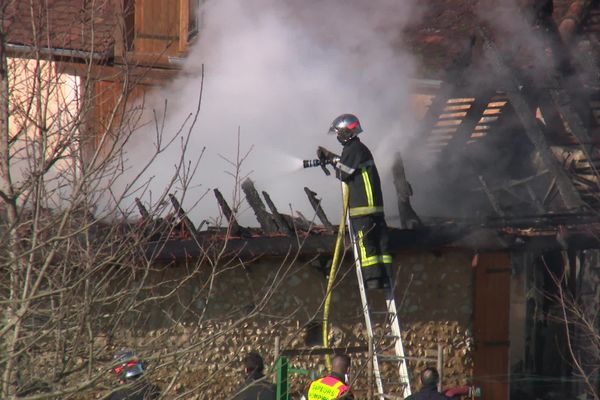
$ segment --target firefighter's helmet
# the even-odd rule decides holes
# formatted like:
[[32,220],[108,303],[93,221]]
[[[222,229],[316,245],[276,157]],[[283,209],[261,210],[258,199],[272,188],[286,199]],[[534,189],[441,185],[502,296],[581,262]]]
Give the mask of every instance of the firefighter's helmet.
[[113,370],[120,380],[124,380],[138,377],[144,373],[145,369],[144,363],[139,359],[133,350],[129,349],[121,349],[114,357],[115,366]]
[[355,115],[351,114],[343,114],[334,119],[329,130],[331,134],[335,133],[339,142],[342,144],[346,143],[351,139],[355,137],[362,132],[362,128],[359,120]]

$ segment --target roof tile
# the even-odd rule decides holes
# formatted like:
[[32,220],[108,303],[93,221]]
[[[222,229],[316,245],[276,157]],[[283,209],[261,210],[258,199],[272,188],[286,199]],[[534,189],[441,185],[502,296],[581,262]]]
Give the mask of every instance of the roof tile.
[[28,46],[37,46],[44,48],[75,50],[98,53],[107,55],[112,52],[113,42],[113,33],[116,21],[114,8],[110,0],[49,0],[45,2],[20,0],[12,0],[0,14],[0,21],[9,43]]

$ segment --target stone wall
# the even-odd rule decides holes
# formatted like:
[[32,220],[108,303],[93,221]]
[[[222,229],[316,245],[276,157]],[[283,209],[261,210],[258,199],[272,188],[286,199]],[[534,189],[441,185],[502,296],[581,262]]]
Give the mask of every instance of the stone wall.
[[[208,264],[198,273],[190,274],[190,267],[183,265],[170,267],[153,272],[149,279],[151,283],[169,281],[173,287],[185,280],[172,299],[147,303],[147,308],[138,311],[144,316],[143,322],[111,339],[112,346],[152,347],[158,358],[149,363],[149,375],[164,389],[168,388],[189,399],[226,398],[241,381],[240,360],[245,352],[254,349],[263,355],[268,366],[272,366],[275,338],[279,336],[282,349],[305,348],[306,328],[312,321],[321,321],[323,301],[327,283],[325,275],[316,261],[288,261],[260,259],[254,262],[219,267],[210,274]],[[435,357],[438,342],[444,346],[444,387],[464,384],[472,373],[472,341],[471,337],[472,289],[471,254],[457,251],[438,253],[415,252],[397,255],[398,267],[396,296],[400,311],[406,355]],[[343,265],[334,291],[331,306],[331,343],[336,346],[366,346],[363,318],[355,274],[350,265]],[[295,357],[290,360],[292,365],[319,371],[325,369],[324,357]],[[357,389],[365,385],[366,357],[357,354],[353,358],[353,374],[360,376]],[[173,365],[168,374],[163,367],[157,376],[153,375],[151,366],[167,362]],[[417,372],[426,364],[421,362],[409,362],[415,388]],[[294,377],[295,389],[302,388],[308,380]],[[376,306],[383,306],[383,297],[377,293],[372,297]],[[174,383],[169,380],[175,373],[178,377]]]

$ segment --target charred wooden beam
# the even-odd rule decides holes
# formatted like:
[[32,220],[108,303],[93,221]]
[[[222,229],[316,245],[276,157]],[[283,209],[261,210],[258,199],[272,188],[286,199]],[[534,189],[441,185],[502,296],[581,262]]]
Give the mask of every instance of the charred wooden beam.
[[198,232],[195,226],[181,206],[178,200],[173,194],[169,194],[170,200],[178,216],[181,220],[186,226],[193,236],[197,236]]
[[266,191],[262,191],[262,195],[274,218],[277,223],[280,232],[290,235],[294,233],[293,226],[290,226],[282,214],[280,214],[272,200],[269,195]]
[[150,219],[150,214],[142,203],[139,198],[136,197],[135,199],[135,203],[141,216],[144,220],[146,220]]
[[410,203],[410,197],[413,193],[411,185],[406,178],[404,166],[400,153],[396,153],[394,163],[392,169],[394,186],[395,186],[397,196],[398,208],[400,219],[402,229],[414,229],[421,225],[421,221],[412,207]]
[[568,132],[571,133],[581,147],[587,159],[590,160],[590,164],[597,174],[598,172],[593,164],[591,164],[593,154],[592,143],[592,138],[587,127],[586,126],[578,113],[573,108],[573,103],[570,96],[557,79],[551,77],[549,84],[553,87],[548,90],[556,108],[568,126]]
[[216,198],[223,213],[228,222],[232,236],[240,236],[244,237],[251,236],[249,229],[241,226],[237,221],[231,209],[227,203],[225,199],[221,193],[218,189],[213,189]]
[[299,221],[301,225],[307,227],[303,230],[309,231],[313,226],[314,228],[314,223],[309,220],[304,216],[302,212],[298,211],[296,211],[296,215],[297,213],[298,217],[293,219],[295,220],[293,221]]
[[[202,256],[213,251],[223,253],[224,257],[233,257],[243,259],[255,259],[262,256],[279,256],[283,257],[290,254],[298,255],[300,257],[314,259],[315,255],[331,255],[335,247],[336,234],[308,235],[299,242],[296,237],[286,236],[254,236],[250,238],[229,238],[215,246],[215,236],[207,232],[202,232],[198,240],[173,240],[151,243],[146,248],[147,254],[152,254],[155,259],[170,260]],[[394,228],[389,228],[390,244],[390,251],[394,252],[409,249],[424,249],[441,248],[453,243],[472,231],[471,227],[467,228],[458,226],[443,225],[415,230],[402,230]]]
[[321,200],[316,197],[317,193],[312,191],[308,187],[304,187],[304,190],[308,197],[309,201],[311,205],[315,211],[317,216],[323,224],[328,231],[333,232],[334,228],[330,221],[329,221],[320,204]]
[[484,40],[484,44],[486,51],[486,55],[498,77],[505,86],[506,93],[514,110],[522,124],[528,137],[539,153],[541,159],[545,166],[556,179],[558,189],[566,207],[570,209],[578,209],[585,205],[565,170],[554,156],[533,112],[528,102],[520,91],[520,86],[516,79],[504,62],[494,44],[483,30],[479,30]]
[[535,192],[531,186],[532,185],[526,184],[528,185],[525,185],[526,190],[529,195],[531,199],[533,204],[538,212],[542,213],[546,212],[538,196]]
[[267,233],[275,233],[279,232],[279,228],[272,215],[266,211],[265,206],[260,197],[252,181],[249,178],[243,181],[241,187],[245,194],[246,199],[252,208],[259,223],[263,231]]
[[290,215],[282,214],[283,218],[285,219],[289,226],[291,226],[293,230],[299,230],[307,232],[309,232],[313,226],[310,222],[308,222],[305,218],[295,217],[294,217]]
[[478,178],[479,181],[483,190],[487,197],[492,207],[496,214],[500,216],[504,216],[505,214],[502,209],[498,200],[496,197],[489,188],[483,176],[479,175]]

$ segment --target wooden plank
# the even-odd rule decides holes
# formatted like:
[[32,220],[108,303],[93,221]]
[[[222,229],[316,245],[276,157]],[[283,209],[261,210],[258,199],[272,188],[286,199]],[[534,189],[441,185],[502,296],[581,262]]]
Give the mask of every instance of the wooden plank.
[[139,0],[136,2],[135,23],[135,43],[134,48],[136,53],[159,54],[166,56],[179,54],[179,47],[180,1],[150,0]]
[[112,0],[112,5],[115,12],[115,25],[113,34],[114,42],[114,56],[124,56],[126,49],[126,41],[125,10],[125,0]]
[[474,337],[475,343],[474,366],[475,386],[481,387],[485,400],[507,400],[509,393],[509,332],[511,259],[509,253],[487,253],[479,254],[478,261],[475,268],[474,305]]
[[190,8],[190,0],[180,0],[179,10],[180,8],[179,25],[179,34],[178,51],[183,52],[187,51],[188,45],[189,26]]
[[506,94],[511,104],[523,126],[528,137],[539,153],[541,159],[545,166],[556,179],[557,186],[566,207],[570,209],[579,209],[585,205],[565,170],[552,153],[546,138],[537,121],[534,113],[524,96],[520,91],[519,84],[509,69],[504,63],[498,51],[485,32],[479,30],[484,40],[484,47],[486,50],[486,55],[499,79],[505,86]]

